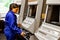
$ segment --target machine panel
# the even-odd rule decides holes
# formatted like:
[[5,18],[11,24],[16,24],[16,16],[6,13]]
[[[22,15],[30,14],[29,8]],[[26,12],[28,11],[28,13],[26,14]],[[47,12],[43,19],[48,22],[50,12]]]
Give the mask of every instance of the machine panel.
[[34,32],[33,28],[34,30],[34,25],[35,19],[34,18],[26,17],[26,18],[23,22],[22,24],[24,28],[32,33],[34,33]]
[[[42,28],[39,28],[35,34],[38,39],[41,40],[40,38],[44,39],[45,40],[58,40],[60,36],[60,31],[59,33],[57,29],[52,27],[50,28],[48,27],[51,27],[47,24],[44,24],[40,27]],[[47,25],[47,26],[46,27],[46,25]],[[56,29],[56,30],[55,31],[55,29]]]

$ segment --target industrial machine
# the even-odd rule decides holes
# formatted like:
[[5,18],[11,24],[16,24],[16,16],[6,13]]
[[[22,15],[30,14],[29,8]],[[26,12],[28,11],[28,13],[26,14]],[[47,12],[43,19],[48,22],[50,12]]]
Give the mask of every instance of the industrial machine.
[[32,33],[34,33],[34,30],[35,26],[34,28],[35,23],[35,19],[37,6],[33,5],[32,7],[32,4],[28,10],[28,12],[26,18],[23,22],[22,24],[24,29],[26,29],[30,31]]
[[44,21],[41,26],[35,33],[35,35],[38,39],[39,40],[60,40],[60,0],[47,0],[46,2],[47,6],[46,9],[46,13]]
[[[41,12],[42,12],[43,0],[38,0],[38,2],[37,5],[31,5],[28,7],[28,3],[25,3],[25,2],[28,2],[28,0],[24,0],[24,1],[22,0],[22,2],[24,2],[24,3],[21,4],[21,11],[20,12],[21,14],[20,14],[20,23],[22,23],[22,27],[24,30],[28,30],[26,32],[29,32],[30,34],[32,34],[32,36],[31,35],[29,40],[36,40],[36,37],[33,35],[35,32],[39,28],[39,25],[40,25]],[[26,18],[23,20],[23,15],[24,15],[24,13],[27,13],[27,15]],[[26,9],[28,10],[28,12],[26,12]],[[23,8],[26,8],[23,10]],[[27,8],[28,7],[28,9]],[[23,21],[22,21],[23,20]]]
[[[35,27],[35,23],[37,24],[36,22],[37,20],[40,20],[40,15],[39,14],[41,14],[41,11],[42,11],[42,4],[43,4],[43,0],[42,1],[39,1],[40,3],[37,6],[32,6],[32,9],[31,8],[29,8],[28,12],[29,11],[29,13],[27,14],[26,19],[22,23],[24,29],[28,30],[29,32],[34,33],[36,27]],[[40,5],[41,8],[40,9],[40,11],[38,11],[39,10],[38,8],[39,8],[39,5]],[[36,12],[37,9],[37,12]],[[35,8],[37,8],[35,9]],[[30,7],[31,7],[31,6]],[[38,12],[38,13],[37,12]],[[39,23],[39,22],[38,23]]]

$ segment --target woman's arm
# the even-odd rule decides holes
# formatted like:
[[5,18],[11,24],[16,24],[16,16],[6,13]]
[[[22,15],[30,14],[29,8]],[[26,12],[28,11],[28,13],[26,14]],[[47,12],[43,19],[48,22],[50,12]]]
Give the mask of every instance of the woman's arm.
[[15,19],[13,15],[9,15],[9,19],[8,17],[9,21],[9,25],[11,25],[9,27],[15,32],[19,34],[23,33],[22,32],[22,30],[15,25],[16,21],[15,23]]

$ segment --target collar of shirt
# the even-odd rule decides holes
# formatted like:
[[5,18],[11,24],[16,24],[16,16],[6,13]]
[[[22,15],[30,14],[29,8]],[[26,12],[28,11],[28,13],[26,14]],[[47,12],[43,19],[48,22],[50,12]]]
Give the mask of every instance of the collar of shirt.
[[10,12],[15,16],[16,16],[13,11],[10,10],[9,12]]

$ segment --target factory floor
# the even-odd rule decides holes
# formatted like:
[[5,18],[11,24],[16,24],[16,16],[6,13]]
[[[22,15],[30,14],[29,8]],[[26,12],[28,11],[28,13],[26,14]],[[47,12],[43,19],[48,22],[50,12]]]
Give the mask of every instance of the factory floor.
[[0,40],[6,40],[6,39],[3,33],[0,33]]

